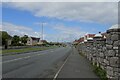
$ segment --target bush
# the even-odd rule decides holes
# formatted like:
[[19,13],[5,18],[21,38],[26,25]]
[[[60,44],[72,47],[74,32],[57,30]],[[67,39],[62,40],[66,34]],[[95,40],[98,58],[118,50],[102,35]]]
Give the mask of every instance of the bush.
[[26,46],[23,44],[19,43],[15,43],[10,46]]

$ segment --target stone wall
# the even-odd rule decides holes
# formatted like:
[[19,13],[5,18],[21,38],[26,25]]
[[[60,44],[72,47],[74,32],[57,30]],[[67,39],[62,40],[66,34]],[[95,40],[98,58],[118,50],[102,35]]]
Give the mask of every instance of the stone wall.
[[96,63],[98,67],[99,66],[107,72],[107,77],[109,78],[116,79],[120,78],[120,51],[119,53],[120,47],[120,29],[109,29],[111,30],[107,30],[106,33],[107,33],[106,36],[106,40],[102,39],[100,39],[100,38],[96,40],[96,39],[93,38],[93,41],[89,41],[82,43],[78,44],[77,49],[78,47],[79,52],[85,55],[85,57],[89,60],[94,64]]

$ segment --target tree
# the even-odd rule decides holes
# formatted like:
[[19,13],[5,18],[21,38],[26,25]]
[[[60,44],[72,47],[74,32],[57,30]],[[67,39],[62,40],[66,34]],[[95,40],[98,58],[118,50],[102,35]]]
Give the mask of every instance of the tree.
[[20,38],[19,36],[15,35],[14,36],[12,39],[12,45],[17,46],[19,44]]
[[21,37],[21,42],[24,43],[24,46],[27,42],[28,36],[27,35],[23,35],[25,36]]
[[8,45],[9,44],[7,44],[9,39],[12,38],[8,33],[4,31],[0,31],[0,39],[2,36],[2,45],[6,46],[5,47],[6,50]]

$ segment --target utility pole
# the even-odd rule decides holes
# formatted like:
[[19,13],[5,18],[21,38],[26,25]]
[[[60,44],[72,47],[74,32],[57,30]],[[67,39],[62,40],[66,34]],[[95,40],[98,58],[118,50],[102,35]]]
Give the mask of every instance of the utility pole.
[[[41,31],[40,39],[43,40],[44,40],[44,24],[46,23],[41,22],[39,23],[35,23],[39,25],[40,25],[41,28],[40,33]],[[41,35],[42,35],[42,36],[41,37]]]
[[44,40],[44,24],[46,23],[41,22],[41,31],[42,35],[41,39]]
[[44,36],[43,33],[43,22],[42,25],[42,41],[44,39],[43,36]]

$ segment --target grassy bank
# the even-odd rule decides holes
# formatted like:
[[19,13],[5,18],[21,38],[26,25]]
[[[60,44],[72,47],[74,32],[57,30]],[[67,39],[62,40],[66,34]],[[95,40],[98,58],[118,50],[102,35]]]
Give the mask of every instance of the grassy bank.
[[54,48],[57,48],[59,46],[51,46],[49,47],[41,47],[33,48],[35,47],[28,48],[16,49],[12,49],[4,50],[0,51],[1,52],[3,53],[1,54],[10,53],[20,53],[33,51],[40,51]]

